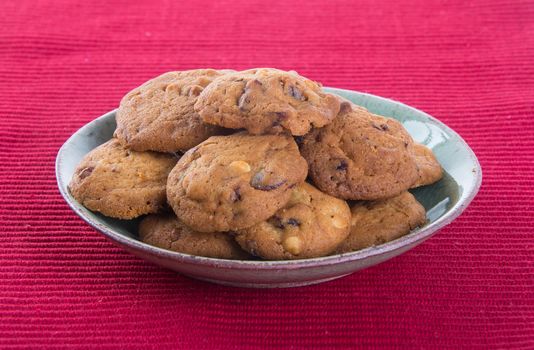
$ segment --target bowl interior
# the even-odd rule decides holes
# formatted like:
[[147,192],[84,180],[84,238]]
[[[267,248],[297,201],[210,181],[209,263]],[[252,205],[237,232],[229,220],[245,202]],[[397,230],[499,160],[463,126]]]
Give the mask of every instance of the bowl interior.
[[[401,122],[416,141],[425,145],[432,149],[445,171],[443,179],[433,185],[415,189],[411,191],[427,211],[428,224],[424,227],[416,230],[405,236],[381,246],[368,248],[362,251],[345,254],[343,256],[352,255],[354,259],[364,258],[387,251],[389,245],[392,249],[398,249],[404,245],[411,245],[426,238],[456,217],[476,194],[481,183],[481,171],[477,159],[467,144],[452,130],[442,123],[423,112],[395,101],[363,93],[331,88],[324,88],[329,92],[339,95],[378,114],[396,119]],[[88,152],[111,138],[115,129],[115,110],[83,126],[64,144],[58,154],[56,166],[56,173],[60,191],[74,211],[94,227],[120,243],[148,249],[147,245],[137,240],[137,230],[138,220],[117,220],[89,211],[78,203],[70,194],[67,187],[77,165]],[[300,264],[296,261],[273,262],[247,261],[231,263],[254,264],[261,267],[274,263],[282,265]],[[168,256],[177,258],[192,257],[185,254],[164,251]],[[208,261],[217,261],[224,262],[225,260],[195,257],[197,262]],[[328,262],[332,257],[307,259],[309,260]]]

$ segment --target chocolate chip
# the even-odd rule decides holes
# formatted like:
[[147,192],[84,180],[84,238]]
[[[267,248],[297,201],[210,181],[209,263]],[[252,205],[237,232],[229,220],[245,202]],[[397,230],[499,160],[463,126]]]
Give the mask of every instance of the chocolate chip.
[[279,124],[280,123],[287,119],[287,113],[285,112],[275,112],[276,116],[276,120]]
[[266,172],[263,169],[254,174],[250,181],[250,185],[254,188],[258,190],[266,191],[270,191],[275,189],[281,186],[287,182],[284,180],[274,182]]
[[240,110],[245,111],[250,110],[251,106],[251,96],[254,92],[254,90],[258,91],[257,90],[262,88],[263,84],[258,80],[254,79],[247,82],[246,86],[243,90],[242,94],[237,101],[237,105],[238,105]]
[[230,197],[230,200],[235,203],[235,202],[243,200],[240,192],[240,188],[238,187],[236,188],[234,188],[233,192]]
[[277,118],[273,121],[272,125],[273,127],[278,126],[284,121],[288,118],[288,116],[286,112],[274,112],[275,118]]
[[288,93],[289,91],[290,96],[298,100],[303,100],[305,99],[300,89],[292,85],[291,84],[288,88]]
[[348,168],[348,164],[345,160],[341,160],[339,164],[336,168],[336,170],[341,171],[343,171],[347,169]]
[[383,124],[377,125],[374,123],[372,123],[373,128],[374,128],[381,131],[385,131],[389,130],[389,128],[387,124]]
[[265,175],[264,171],[262,169],[252,176],[250,183],[252,187],[254,187],[259,186],[261,182],[263,182]]
[[273,216],[268,220],[270,224],[271,224],[275,227],[280,229],[284,229],[285,226],[284,225],[280,217],[277,216]]
[[294,137],[295,141],[298,145],[302,145],[304,141],[304,137],[302,136],[298,136]]
[[285,112],[275,112],[277,119],[277,121],[281,122],[286,120],[288,117],[287,113]]
[[80,171],[78,175],[81,180],[82,178],[82,180],[90,176],[94,169],[94,167],[86,167]]
[[252,187],[258,190],[265,191],[269,191],[274,190],[283,185],[286,181],[280,181],[280,182],[273,184],[265,185],[251,182]]
[[257,248],[258,250],[257,242],[253,240],[246,240],[245,245],[248,249],[249,253],[255,256],[257,256]]
[[296,226],[297,227],[301,225],[300,221],[294,218],[291,218],[287,220],[287,224],[292,226]]
[[273,190],[278,188],[287,182],[284,180],[271,185],[265,186],[264,188],[260,188],[258,189],[268,191]]
[[244,92],[240,97],[238,101],[238,106],[240,110],[244,111],[249,110],[250,100],[249,96],[247,92]]

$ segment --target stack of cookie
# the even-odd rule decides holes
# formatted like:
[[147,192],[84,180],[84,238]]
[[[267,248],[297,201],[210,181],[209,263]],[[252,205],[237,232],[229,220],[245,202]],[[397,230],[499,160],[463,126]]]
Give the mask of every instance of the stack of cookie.
[[69,186],[72,196],[89,209],[118,219],[131,219],[145,215],[139,226],[139,238],[149,244],[184,253],[224,259],[244,259],[259,258],[271,260],[310,258],[358,250],[392,240],[425,223],[425,210],[407,190],[433,183],[442,177],[442,169],[429,148],[415,143],[398,121],[369,113],[363,108],[323,91],[321,85],[295,73],[272,69],[255,69],[243,71],[201,69],[166,73],[133,90],[124,97],[117,112],[117,128],[113,139],[90,152],[78,166]]

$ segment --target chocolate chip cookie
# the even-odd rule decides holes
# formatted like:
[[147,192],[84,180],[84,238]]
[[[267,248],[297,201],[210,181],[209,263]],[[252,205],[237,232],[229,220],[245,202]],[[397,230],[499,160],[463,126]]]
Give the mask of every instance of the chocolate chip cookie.
[[360,250],[375,245],[379,245],[401,237],[417,227],[424,225],[426,223],[425,210],[423,206],[417,201],[413,195],[406,191],[395,197],[387,199],[368,202],[359,202],[352,206],[351,211],[352,215],[350,233],[346,240],[338,247],[337,252],[342,253]]
[[332,253],[341,242],[346,238],[349,233],[351,215],[350,210],[346,202],[323,193],[308,183],[302,183],[295,188],[288,203],[267,220],[248,228],[236,232],[236,240],[244,249],[252,254],[268,260],[297,259],[319,257]]
[[226,136],[214,136],[185,153],[169,176],[167,186],[168,201],[180,220],[197,231],[206,232],[235,230],[249,227],[270,217],[288,201],[293,187],[305,180],[307,173],[307,163],[300,155],[295,141],[289,135],[274,135],[254,136],[243,133]]
[[417,168],[418,174],[418,178],[411,188],[422,186],[429,185],[438,181],[443,177],[443,171],[441,166],[437,160],[431,149],[421,144],[415,144],[414,147],[415,157]]
[[165,187],[168,174],[177,162],[176,158],[171,155],[152,152],[138,152],[127,149],[115,138],[96,148],[86,155],[77,167],[68,188],[75,199],[90,210],[99,212],[107,216],[122,219],[131,219],[144,214],[155,213],[166,204]]
[[341,110],[337,118],[330,124],[320,129],[316,129],[303,137],[301,145],[301,153],[308,162],[310,170],[310,175],[315,185],[323,191],[338,198],[354,200],[370,200],[386,198],[397,195],[411,187],[418,177],[417,168],[413,151],[413,140],[400,123],[395,120],[372,114],[362,108],[343,101]]
[[203,123],[193,107],[201,91],[214,79],[224,74],[224,71],[218,71],[211,69],[198,69],[196,70],[168,72],[145,83],[127,94],[122,100],[116,115],[117,127],[115,135],[122,143],[137,151],[144,151],[148,150],[166,152],[184,151],[198,144],[213,135],[221,134],[223,130],[221,128]]
[[184,224],[173,214],[167,215],[150,215],[143,219],[139,226],[139,236],[142,241],[148,244],[161,248],[192,255],[223,259],[239,259],[243,260],[251,257],[242,250],[232,237],[232,236],[225,233],[215,232],[211,233],[197,232],[188,227]]
[[219,77],[203,90],[195,105],[195,109],[206,123],[212,124],[234,129],[245,128],[252,134],[263,134],[267,133],[276,134],[286,130],[295,135],[304,135],[313,127],[321,127],[331,122],[339,111],[339,100],[335,97],[322,91],[321,85],[303,77],[292,71],[288,72],[275,69],[263,68],[244,71]]

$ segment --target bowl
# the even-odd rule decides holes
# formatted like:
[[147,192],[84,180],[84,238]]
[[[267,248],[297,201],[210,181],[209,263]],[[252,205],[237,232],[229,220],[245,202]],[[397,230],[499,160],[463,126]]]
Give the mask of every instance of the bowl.
[[60,192],[73,211],[90,225],[117,245],[146,260],[194,278],[221,284],[244,287],[292,287],[318,283],[338,278],[390,259],[411,249],[429,238],[460,215],[476,195],[481,184],[482,174],[478,159],[465,141],[455,132],[444,124],[424,112],[392,100],[364,93],[333,88],[324,88],[329,92],[343,97],[375,113],[396,119],[401,122],[416,141],[432,149],[444,170],[444,178],[432,185],[411,190],[415,197],[426,209],[428,224],[394,241],[354,252],[318,258],[286,261],[242,261],[208,258],[169,251],[140,242],[137,237],[137,220],[128,221],[112,219],[90,211],[84,207],[72,197],[67,188],[76,166],[88,152],[111,138],[115,129],[115,111],[110,112],[85,125],[67,140],[58,152],[56,163],[56,176]]

